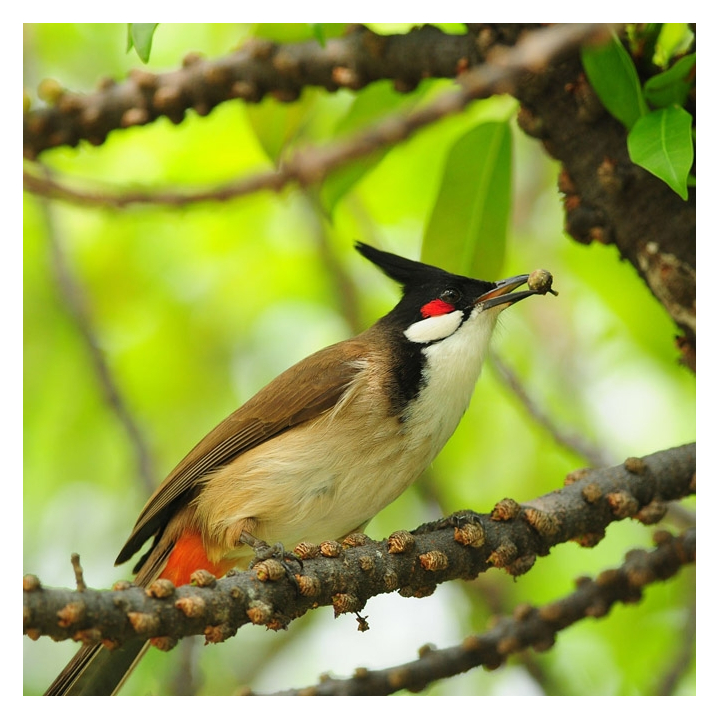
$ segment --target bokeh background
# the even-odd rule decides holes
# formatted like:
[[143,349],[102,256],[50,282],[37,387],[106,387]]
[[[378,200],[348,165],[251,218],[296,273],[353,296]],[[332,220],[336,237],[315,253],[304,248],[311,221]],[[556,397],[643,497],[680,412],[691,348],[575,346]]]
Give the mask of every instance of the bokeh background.
[[[112,564],[149,492],[138,466],[136,448],[103,391],[86,343],[57,280],[60,262],[79,286],[95,336],[119,393],[140,431],[156,484],[207,431],[286,367],[322,346],[348,337],[387,312],[398,298],[398,288],[352,250],[356,239],[411,257],[419,258],[452,146],[482,120],[509,121],[517,107],[510,98],[492,98],[434,125],[380,157],[351,187],[322,194],[296,188],[174,208],[132,206],[121,212],[24,197],[24,480],[23,571],[37,574],[45,585],[73,586],[70,552],[79,552],[89,586],[106,587],[132,573]],[[672,322],[613,246],[581,246],[564,235],[556,165],[512,123],[512,212],[506,240],[493,255],[489,280],[547,267],[560,294],[527,300],[504,314],[493,348],[555,425],[589,443],[608,464],[695,440],[695,380],[677,361]],[[490,572],[471,583],[445,583],[428,599],[382,596],[367,603],[370,632],[358,633],[354,617],[332,618],[332,608],[319,609],[279,633],[248,626],[223,645],[204,647],[197,637],[166,655],[153,650],[124,689],[125,694],[171,693],[227,694],[249,687],[261,693],[312,684],[322,672],[349,676],[356,667],[380,668],[411,660],[424,643],[445,647],[486,626],[490,617],[521,602],[540,604],[572,592],[574,578],[619,565],[627,549],[650,546],[653,529],[628,520],[614,524],[598,547],[560,546],[517,581],[501,572]],[[423,102],[452,86],[436,79],[401,97],[384,82],[357,93],[307,90],[299,101],[286,106],[270,98],[255,106],[229,101],[204,118],[191,112],[178,127],[165,120],[112,134],[102,146],[48,151],[41,159],[56,172],[100,185],[187,188],[211,186],[271,167],[301,144],[326,142],[365,117]],[[375,539],[467,507],[485,512],[505,496],[523,502],[560,487],[566,473],[589,463],[577,450],[557,442],[489,364],[461,426],[426,475],[366,528]],[[694,600],[693,569],[647,590],[641,605],[615,608],[607,618],[582,622],[563,632],[551,652],[518,656],[492,674],[480,669],[430,687],[426,694],[652,694],[687,636]],[[121,79],[141,61],[125,51],[126,27],[121,24],[24,26],[24,85],[33,98],[40,79],[51,77],[72,90],[90,92],[104,76]],[[160,25],[147,69],[158,72],[174,69],[189,50],[220,57],[253,35],[288,41],[312,37],[305,25]],[[24,693],[39,695],[76,649],[72,644],[24,640]],[[693,662],[676,688],[682,695],[695,693]]]

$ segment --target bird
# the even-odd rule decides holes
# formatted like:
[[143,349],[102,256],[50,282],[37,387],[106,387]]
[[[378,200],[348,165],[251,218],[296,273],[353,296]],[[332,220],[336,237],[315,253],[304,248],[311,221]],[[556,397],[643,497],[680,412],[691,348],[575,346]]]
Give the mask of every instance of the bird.
[[[552,276],[544,270],[495,282],[469,278],[356,241],[356,250],[401,286],[401,298],[393,309],[360,334],[315,352],[283,372],[219,424],[180,461],[146,503],[115,563],[123,564],[153,540],[134,568],[135,584],[144,587],[162,577],[178,586],[189,583],[192,572],[203,568],[219,578],[233,567],[247,567],[258,553],[269,548],[294,548],[300,541],[315,543],[339,539],[363,530],[369,521],[403,492],[424,472],[452,435],[469,404],[500,312],[530,295],[552,292]],[[111,695],[117,692],[148,646],[139,638],[111,651],[99,644],[83,646],[44,694],[48,695]],[[527,282],[528,290],[515,291]]]

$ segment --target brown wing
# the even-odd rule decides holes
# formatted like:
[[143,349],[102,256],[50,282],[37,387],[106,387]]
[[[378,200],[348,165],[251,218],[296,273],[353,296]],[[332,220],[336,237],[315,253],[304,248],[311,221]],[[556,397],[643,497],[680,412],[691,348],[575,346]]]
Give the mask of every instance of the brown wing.
[[147,540],[165,525],[176,510],[176,502],[195,489],[201,479],[209,472],[229,462],[240,454],[299,424],[313,419],[334,407],[362,367],[364,345],[355,338],[324,349],[308,357],[280,375],[221,423],[199,442],[175,468],[151,497],[142,511],[129,538],[117,558],[116,565],[124,562],[137,552]]

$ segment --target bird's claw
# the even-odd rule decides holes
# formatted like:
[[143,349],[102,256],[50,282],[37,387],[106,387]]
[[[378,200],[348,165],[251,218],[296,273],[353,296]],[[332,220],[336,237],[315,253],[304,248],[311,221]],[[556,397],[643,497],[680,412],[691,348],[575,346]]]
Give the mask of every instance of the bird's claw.
[[261,542],[254,546],[254,556],[249,565],[249,569],[254,568],[258,563],[263,562],[269,559],[275,559],[281,564],[286,574],[297,590],[298,584],[295,576],[296,570],[292,567],[292,563],[297,563],[299,570],[303,570],[303,562],[296,554],[286,551],[282,543],[277,543],[271,546],[263,542]]

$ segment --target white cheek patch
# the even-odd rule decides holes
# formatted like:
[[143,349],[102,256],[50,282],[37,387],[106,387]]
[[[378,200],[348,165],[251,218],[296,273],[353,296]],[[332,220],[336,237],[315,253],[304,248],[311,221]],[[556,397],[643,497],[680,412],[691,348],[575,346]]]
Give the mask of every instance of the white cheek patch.
[[422,343],[431,343],[445,338],[451,335],[458,329],[462,322],[463,318],[463,314],[461,310],[456,310],[446,314],[432,316],[419,321],[411,325],[405,330],[404,334],[411,342]]

